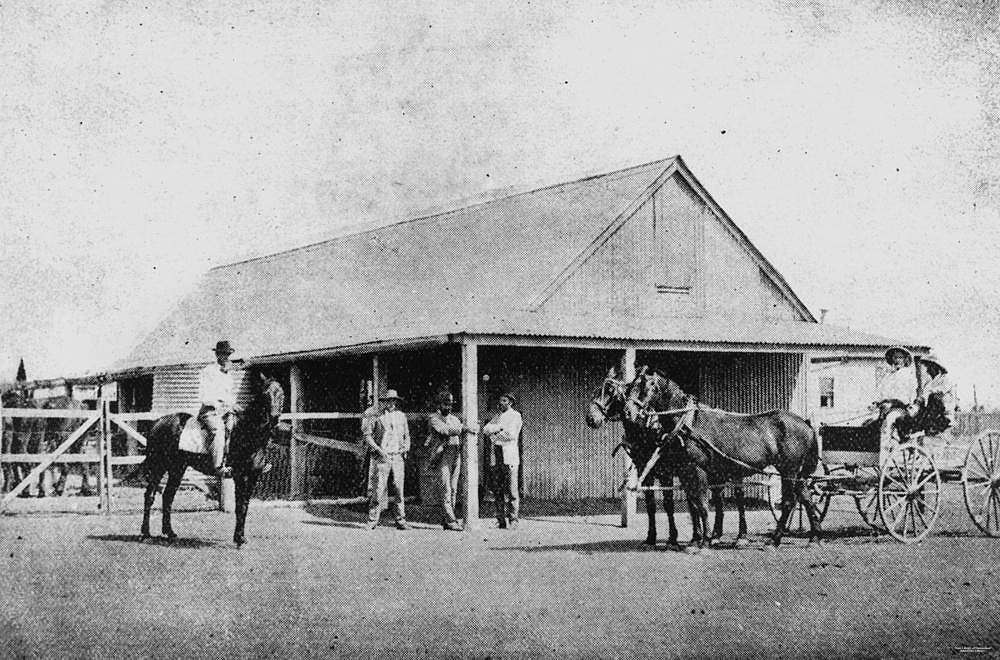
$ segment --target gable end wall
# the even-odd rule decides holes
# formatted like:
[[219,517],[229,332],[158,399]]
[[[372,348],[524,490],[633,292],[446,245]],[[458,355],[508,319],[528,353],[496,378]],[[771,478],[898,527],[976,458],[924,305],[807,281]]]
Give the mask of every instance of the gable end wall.
[[[765,274],[755,259],[678,174],[667,181],[601,246],[566,281],[541,308],[546,311],[558,314],[584,314],[598,311],[620,316],[700,316],[706,314],[777,320],[804,320],[791,303]],[[658,290],[657,286],[664,283],[662,258],[654,232],[654,214],[659,222],[683,219],[693,222],[695,272],[690,290],[683,292]]]

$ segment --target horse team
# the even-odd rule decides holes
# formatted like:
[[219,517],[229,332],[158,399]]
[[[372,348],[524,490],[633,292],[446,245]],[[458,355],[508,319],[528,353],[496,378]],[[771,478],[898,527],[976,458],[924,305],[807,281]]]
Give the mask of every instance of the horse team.
[[[70,418],[37,418],[14,417],[4,426],[3,453],[20,454],[46,454],[51,452],[69,436],[81,420]],[[79,470],[81,477],[80,495],[85,496],[95,494],[91,484],[96,478],[93,467],[86,463],[60,463],[57,468],[49,468],[41,474],[33,485],[37,497],[45,497],[51,493],[57,496],[66,494],[67,479],[73,469]],[[51,410],[86,410],[86,405],[70,396],[60,396],[38,399],[32,397],[26,388],[14,388],[3,393],[2,404],[4,408],[13,408]],[[6,490],[10,490],[29,475],[33,465],[20,463],[4,463],[2,479]],[[93,431],[81,437],[66,453],[77,454],[85,452],[95,438]],[[29,489],[21,492],[22,497],[30,496]]]
[[[606,421],[621,421],[624,431],[623,447],[640,473],[640,487],[657,480],[668,488],[663,491],[669,526],[668,548],[678,549],[677,531],[673,516],[672,477],[678,477],[687,499],[692,521],[692,541],[687,550],[695,551],[721,538],[723,517],[722,488],[732,482],[739,515],[739,528],[736,547],[747,545],[742,479],[753,474],[763,474],[764,468],[775,467],[782,482],[781,514],[772,539],[775,546],[780,545],[790,514],[798,502],[804,507],[810,523],[810,542],[820,540],[820,518],[808,493],[810,478],[820,461],[816,433],[806,420],[788,411],[779,410],[752,415],[731,413],[702,405],[662,373],[642,367],[630,383],[620,380],[612,368],[590,402],[587,414],[587,424],[597,429]],[[649,520],[648,544],[656,544],[655,492],[645,488],[646,509]],[[715,522],[712,534],[708,533],[709,491],[715,508]]]

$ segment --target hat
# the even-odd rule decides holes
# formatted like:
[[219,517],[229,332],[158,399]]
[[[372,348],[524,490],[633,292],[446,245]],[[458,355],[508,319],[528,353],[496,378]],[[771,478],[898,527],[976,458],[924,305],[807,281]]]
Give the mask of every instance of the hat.
[[892,363],[891,357],[894,352],[902,353],[906,359],[906,364],[907,366],[912,363],[912,355],[909,350],[901,346],[893,346],[886,350],[885,355],[886,362],[890,364]]
[[512,392],[508,391],[504,391],[500,393],[499,398],[508,398],[511,402],[512,406],[517,403],[517,398]]
[[938,357],[932,354],[928,354],[919,358],[921,362],[932,363],[936,365],[943,373],[947,373],[947,369],[942,363]]
[[214,351],[217,353],[224,353],[231,354],[235,352],[230,343],[230,341],[226,340],[221,340],[217,342]]
[[400,397],[395,389],[388,389],[384,395],[379,398],[380,401],[392,400],[403,401],[402,397]]

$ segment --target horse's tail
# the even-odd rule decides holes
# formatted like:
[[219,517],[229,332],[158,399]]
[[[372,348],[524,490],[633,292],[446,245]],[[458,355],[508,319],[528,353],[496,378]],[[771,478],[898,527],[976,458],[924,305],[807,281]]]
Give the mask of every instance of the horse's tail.
[[[778,415],[778,421],[784,436],[784,444],[786,448],[798,447],[799,455],[798,468],[796,476],[799,479],[809,479],[814,473],[820,462],[817,431],[807,420],[792,413]],[[794,457],[786,455],[786,459],[791,458],[794,466]]]

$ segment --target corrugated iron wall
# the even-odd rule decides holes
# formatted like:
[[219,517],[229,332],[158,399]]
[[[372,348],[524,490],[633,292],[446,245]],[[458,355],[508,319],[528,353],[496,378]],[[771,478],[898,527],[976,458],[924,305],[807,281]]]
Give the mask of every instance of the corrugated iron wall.
[[615,497],[626,470],[622,452],[612,459],[611,452],[622,437],[621,424],[611,423],[596,431],[586,426],[585,417],[589,401],[595,388],[600,385],[609,367],[618,364],[620,353],[609,351],[591,351],[560,349],[530,349],[482,347],[480,355],[480,372],[489,380],[481,381],[481,409],[483,418],[494,415],[497,393],[509,387],[520,397],[517,407],[524,419],[523,449],[524,494],[529,497],[547,499],[567,499]]
[[797,407],[794,399],[796,382],[802,358],[800,354],[748,353],[744,354],[705,354],[700,373],[700,397],[703,402],[712,406],[739,413],[754,413],[777,409],[793,410]]

